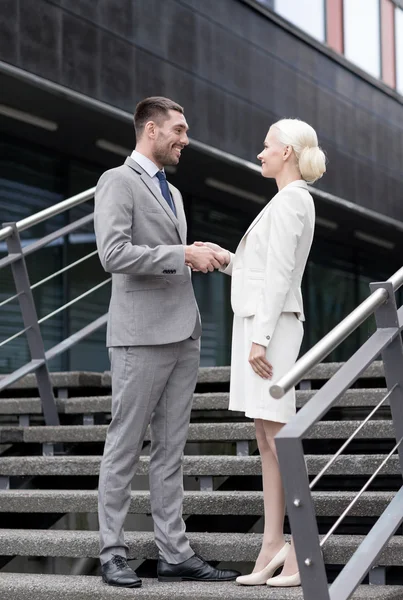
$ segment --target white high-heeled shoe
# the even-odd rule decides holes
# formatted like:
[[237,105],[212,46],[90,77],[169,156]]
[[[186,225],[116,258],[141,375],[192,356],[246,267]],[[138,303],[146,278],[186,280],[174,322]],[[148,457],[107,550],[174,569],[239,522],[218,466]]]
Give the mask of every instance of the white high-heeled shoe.
[[242,585],[247,585],[251,586],[258,585],[264,585],[267,581],[274,573],[277,569],[284,565],[287,556],[290,549],[290,544],[286,542],[283,547],[275,556],[266,567],[262,570],[248,575],[240,576],[236,579],[236,583]]
[[296,587],[301,585],[301,581],[299,571],[295,574],[290,576],[285,576],[281,575],[281,574],[273,578],[267,580],[267,585],[273,587]]

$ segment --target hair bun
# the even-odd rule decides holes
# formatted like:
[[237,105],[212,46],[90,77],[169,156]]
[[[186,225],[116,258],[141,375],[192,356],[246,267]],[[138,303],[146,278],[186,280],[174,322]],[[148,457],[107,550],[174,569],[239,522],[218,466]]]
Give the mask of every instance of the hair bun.
[[319,146],[305,146],[301,151],[298,160],[298,164],[301,175],[304,180],[310,183],[312,183],[323,176],[326,171],[326,158],[324,153]]

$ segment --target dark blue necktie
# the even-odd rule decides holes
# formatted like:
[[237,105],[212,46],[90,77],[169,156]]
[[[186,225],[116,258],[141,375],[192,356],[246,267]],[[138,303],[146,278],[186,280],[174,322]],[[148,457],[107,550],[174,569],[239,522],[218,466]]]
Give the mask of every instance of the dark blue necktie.
[[163,171],[158,171],[156,174],[160,184],[161,193],[175,215],[176,217],[176,208],[170,193],[169,188],[165,174]]

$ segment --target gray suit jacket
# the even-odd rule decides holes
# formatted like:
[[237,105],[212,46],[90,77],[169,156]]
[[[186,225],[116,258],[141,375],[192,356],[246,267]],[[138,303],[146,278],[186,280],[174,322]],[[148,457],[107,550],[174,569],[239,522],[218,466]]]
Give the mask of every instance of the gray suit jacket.
[[177,219],[166,202],[156,189],[150,176],[129,156],[122,166],[105,172],[96,186],[94,223],[98,253],[104,270],[112,274],[112,288],[107,331],[107,346],[159,345],[177,342],[191,337],[198,338],[201,333],[200,319],[191,281],[191,270],[185,265],[184,256],[187,228],[182,199],[179,191],[170,185],[177,212]]

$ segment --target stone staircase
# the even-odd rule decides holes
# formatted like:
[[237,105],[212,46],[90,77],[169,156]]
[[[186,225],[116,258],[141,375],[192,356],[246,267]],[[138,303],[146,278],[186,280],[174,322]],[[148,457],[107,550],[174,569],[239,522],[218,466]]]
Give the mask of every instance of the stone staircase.
[[[244,588],[231,584],[161,584],[154,578],[157,553],[151,529],[149,496],[144,479],[148,472],[147,442],[134,481],[126,535],[129,553],[145,583],[141,590],[120,590],[104,586],[97,575],[98,534],[97,529],[97,479],[111,404],[109,373],[57,373],[52,376],[61,423],[59,427],[44,427],[33,375],[29,376],[0,395],[0,561],[0,600],[76,600],[137,597],[145,599],[203,599],[271,598],[284,600],[304,597],[300,589],[280,590],[261,588]],[[260,460],[256,450],[253,424],[240,414],[227,412],[229,368],[206,368],[200,370],[184,462],[185,492],[184,511],[192,547],[208,560],[249,571],[256,557],[261,541],[263,502],[260,476]],[[324,535],[393,446],[394,431],[387,406],[363,428],[347,454],[341,455],[313,492],[320,533]],[[381,363],[374,363],[326,416],[326,420],[315,425],[304,444],[309,475],[317,475],[338,448],[386,393]],[[402,484],[398,458],[395,454],[371,487],[354,506],[351,514],[323,548],[329,580],[332,581]],[[353,598],[402,600],[403,564],[403,539],[400,528],[379,559],[377,573],[386,567],[388,585],[361,585]],[[298,407],[303,406],[340,365],[327,362],[313,370],[297,392]],[[78,559],[87,559],[83,575],[75,575]]]

